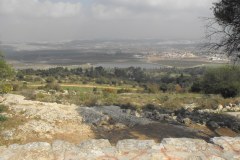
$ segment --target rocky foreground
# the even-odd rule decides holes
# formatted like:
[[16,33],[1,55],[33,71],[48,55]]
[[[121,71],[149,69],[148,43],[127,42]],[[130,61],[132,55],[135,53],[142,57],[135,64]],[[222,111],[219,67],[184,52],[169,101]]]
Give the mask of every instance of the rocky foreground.
[[108,140],[91,140],[83,142],[77,145],[62,141],[54,141],[52,144],[44,142],[38,142],[21,145],[14,144],[7,147],[4,146],[0,147],[0,160],[14,160],[18,159],[37,160],[119,160],[168,160],[172,159],[177,160],[185,159],[190,160],[207,160],[240,160],[240,138],[220,137],[222,138],[213,138],[212,141],[214,143],[208,143],[202,140],[191,139],[183,138],[178,139],[170,138],[164,139],[160,144],[156,143],[152,140],[138,141],[140,140],[122,140],[118,142],[116,146],[111,145]]
[[[191,124],[200,119],[204,120],[208,118],[210,114],[206,112],[202,113],[186,110],[176,113],[175,119],[173,114],[161,114],[155,111],[151,113],[146,112],[140,113],[129,110],[124,110],[116,106],[92,107],[81,107],[74,105],[66,105],[54,103],[48,103],[26,100],[23,96],[8,94],[0,98],[0,104],[8,107],[9,110],[0,114],[9,118],[9,125],[0,128],[0,160],[32,159],[49,160],[53,159],[60,160],[73,160],[77,159],[82,160],[102,159],[106,160],[117,159],[122,159],[126,160],[131,159],[189,159],[212,159],[216,160],[229,159],[240,159],[240,137],[218,137],[212,138],[207,142],[199,138],[209,139],[210,135],[198,129],[192,129],[183,125],[174,125],[161,122],[161,116],[166,121],[177,123],[184,122],[185,117],[192,120]],[[235,124],[230,126],[237,130],[239,119],[234,119],[221,125]],[[180,137],[178,138],[165,138],[167,137]],[[194,117],[202,117],[195,120]],[[135,140],[137,139],[146,139],[144,140]],[[21,123],[17,122],[21,119]],[[181,137],[189,137],[187,138],[179,138]],[[199,126],[205,127],[200,124]],[[156,143],[157,141],[162,143]]]

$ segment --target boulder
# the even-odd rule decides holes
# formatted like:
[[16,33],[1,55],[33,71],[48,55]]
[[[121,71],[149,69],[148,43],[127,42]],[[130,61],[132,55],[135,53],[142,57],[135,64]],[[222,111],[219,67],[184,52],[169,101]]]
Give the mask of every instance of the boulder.
[[191,123],[191,119],[189,118],[185,118],[181,121],[186,125],[190,125]]
[[219,104],[217,108],[217,110],[221,111],[223,109],[223,105]]
[[208,123],[207,121],[207,126],[211,128],[212,129],[216,129],[221,127],[218,125],[219,124],[213,121],[209,121]]
[[0,97],[0,102],[1,104],[4,100],[4,99],[1,95]]

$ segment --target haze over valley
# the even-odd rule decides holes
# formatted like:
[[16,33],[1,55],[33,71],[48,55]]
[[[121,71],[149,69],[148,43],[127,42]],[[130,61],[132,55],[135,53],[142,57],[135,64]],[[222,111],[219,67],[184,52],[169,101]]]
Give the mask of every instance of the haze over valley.
[[119,67],[122,68],[126,68],[132,66],[136,67],[149,68],[174,67],[192,67],[207,64],[224,63],[228,63],[228,57],[221,55],[217,52],[211,52],[203,47],[205,45],[199,41],[179,40],[172,41],[149,39],[144,40],[81,40],[57,42],[28,42],[24,43],[18,42],[13,43],[9,42],[2,42],[0,46],[4,52],[7,59],[14,67],[18,68],[43,67],[45,64],[47,67],[62,66],[80,66],[84,65],[95,66],[101,66],[109,68]]

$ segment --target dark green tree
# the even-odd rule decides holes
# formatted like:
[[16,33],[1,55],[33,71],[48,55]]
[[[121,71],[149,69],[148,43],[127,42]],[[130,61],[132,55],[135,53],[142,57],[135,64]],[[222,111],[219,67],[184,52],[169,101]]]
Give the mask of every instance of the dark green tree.
[[4,94],[10,92],[12,89],[13,91],[13,88],[11,84],[8,84],[10,83],[5,81],[10,78],[14,75],[14,71],[11,67],[11,66],[7,64],[2,53],[0,51],[0,94]]
[[224,98],[233,97],[237,96],[240,92],[240,80],[239,82],[240,76],[240,68],[238,67],[222,67],[220,68],[212,68],[207,71],[203,77],[202,84],[198,84],[202,87],[203,92],[209,94],[221,94]]
[[0,52],[0,81],[3,81],[7,79],[7,78],[11,78],[14,74],[14,71],[11,66],[7,64],[5,60],[2,52]]
[[240,59],[240,0],[219,0],[218,2],[213,4],[213,8],[212,8],[214,16],[214,18],[210,19],[210,23],[208,26],[208,30],[209,32],[207,36],[212,39],[211,40],[210,45],[212,49],[218,49],[222,51],[229,56],[233,58],[237,61]]

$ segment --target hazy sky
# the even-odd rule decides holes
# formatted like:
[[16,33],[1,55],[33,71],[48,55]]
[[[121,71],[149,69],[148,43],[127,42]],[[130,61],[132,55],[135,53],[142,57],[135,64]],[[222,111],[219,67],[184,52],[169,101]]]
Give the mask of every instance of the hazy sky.
[[201,17],[212,17],[211,9],[213,0],[0,0],[0,40],[7,41],[57,41],[79,39],[126,39],[131,38],[142,39],[146,38],[169,39],[199,39],[204,37],[204,24]]

